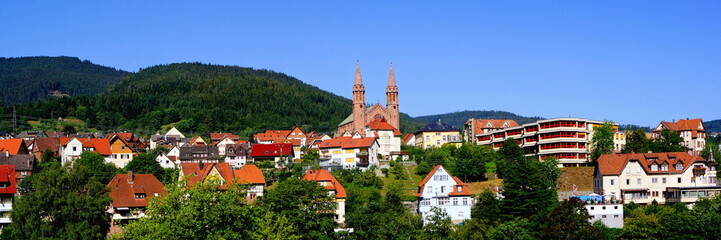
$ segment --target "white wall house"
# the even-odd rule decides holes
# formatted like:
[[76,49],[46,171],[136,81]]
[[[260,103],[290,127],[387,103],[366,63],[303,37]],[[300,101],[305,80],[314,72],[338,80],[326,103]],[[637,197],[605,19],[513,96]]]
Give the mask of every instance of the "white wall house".
[[623,204],[610,204],[600,203],[596,204],[594,203],[584,205],[592,219],[588,219],[592,223],[600,220],[603,224],[610,228],[623,228],[624,224]]
[[453,222],[457,224],[471,218],[471,209],[473,204],[473,200],[470,196],[471,194],[467,185],[457,178],[449,174],[446,168],[441,165],[437,165],[432,169],[420,184],[416,196],[418,199],[418,211],[421,215],[425,224],[430,214],[434,214],[430,211],[434,207],[440,208]]
[[235,144],[235,141],[227,137],[225,137],[217,143],[217,145],[220,157],[221,156],[226,156],[226,146],[230,144]]
[[319,152],[321,164],[328,163],[337,163],[335,164],[328,164],[331,165],[336,165],[338,164],[347,169],[358,168],[362,170],[366,170],[372,166],[379,166],[378,152],[379,146],[375,137],[361,137],[357,134],[352,137],[340,137],[327,140],[324,141],[319,144]]
[[647,204],[655,200],[659,203],[674,202],[694,203],[699,197],[711,197],[721,193],[721,188],[718,184],[716,173],[718,164],[714,161],[708,161],[698,156],[693,156],[685,152],[673,152],[668,153],[624,154],[615,154],[603,155],[599,158],[594,177],[594,192],[603,195],[612,195],[626,203],[633,202],[641,204]]
[[83,150],[83,143],[76,138],[72,138],[65,144],[60,148],[61,162],[63,166],[67,163],[74,162],[75,159],[79,158],[80,154],[82,154]]
[[170,159],[166,154],[161,152],[156,158],[156,160],[160,165],[163,168],[177,168],[175,161]]
[[377,118],[366,126],[365,131],[365,136],[376,137],[378,142],[379,147],[378,152],[384,159],[389,160],[396,160],[391,158],[400,155],[401,147],[401,139],[402,135],[400,131],[399,131],[389,124],[386,120],[381,118]]

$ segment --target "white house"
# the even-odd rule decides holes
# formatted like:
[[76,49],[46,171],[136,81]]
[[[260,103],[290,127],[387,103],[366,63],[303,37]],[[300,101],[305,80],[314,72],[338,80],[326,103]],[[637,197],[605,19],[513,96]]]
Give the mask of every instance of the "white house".
[[384,119],[380,118],[376,118],[376,119],[368,124],[365,129],[365,136],[372,136],[376,137],[379,145],[378,155],[379,154],[387,160],[396,160],[392,157],[400,155],[401,147],[401,139],[402,133],[397,129],[392,126]]
[[438,165],[433,168],[419,185],[416,196],[418,199],[418,211],[421,215],[425,224],[433,207],[439,207],[453,222],[457,224],[471,218],[471,210],[473,202],[468,186],[459,179],[451,175],[447,171],[442,165]]
[[701,197],[711,197],[721,193],[721,188],[718,184],[716,173],[718,164],[714,161],[708,161],[698,156],[693,156],[686,152],[671,152],[669,153],[620,154],[603,155],[598,159],[594,177],[594,192],[603,195],[612,195],[626,203],[633,202],[641,204],[647,204],[655,200],[659,203],[674,202],[680,202],[691,204]]
[[321,165],[340,165],[344,168],[348,169],[355,168],[359,168],[365,170],[372,166],[379,166],[378,151],[380,147],[375,137],[361,137],[358,133],[351,137],[339,137],[323,141],[318,145]]
[[177,168],[175,161],[176,160],[171,160],[166,154],[161,152],[156,158],[156,160],[160,165],[163,168]]
[[230,144],[235,144],[236,142],[230,138],[229,137],[225,137],[217,143],[217,145],[220,157],[221,156],[226,156],[226,146]]

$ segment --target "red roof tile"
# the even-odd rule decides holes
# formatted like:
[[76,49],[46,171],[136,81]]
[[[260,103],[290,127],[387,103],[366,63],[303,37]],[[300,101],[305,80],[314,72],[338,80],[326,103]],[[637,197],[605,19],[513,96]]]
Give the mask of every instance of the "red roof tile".
[[[611,154],[601,155],[597,161],[598,167],[597,165],[598,170],[601,175],[620,175],[630,160],[631,161],[638,161],[647,173],[652,174],[656,174],[681,173],[687,169],[693,162],[706,160],[698,156],[693,156],[685,152],[670,152],[668,153],[656,153],[634,154]],[[661,167],[664,163],[668,164],[668,171],[661,171]],[[683,170],[678,170],[674,167],[677,163],[681,163],[683,167]],[[658,165],[658,171],[651,171],[651,165],[655,164]]]
[[263,173],[261,171],[257,166],[253,165],[245,165],[239,169],[235,169],[233,172],[236,180],[238,183],[245,184],[264,184],[266,183],[264,179]]
[[394,135],[398,136],[403,134],[397,129],[388,123],[385,119],[381,118],[377,118],[375,119],[366,125],[372,130],[392,130],[394,134]]
[[11,155],[16,155],[21,153],[23,154],[27,154],[28,152],[23,139],[18,138],[16,139],[0,139],[0,150],[3,154],[7,152]]
[[408,143],[406,142],[410,141],[411,138],[416,137],[413,134],[409,133],[410,134],[407,134],[403,137],[402,142],[404,143]]
[[0,165],[0,183],[4,183],[9,184],[4,188],[0,188],[0,194],[16,194],[17,192],[17,182],[16,178],[15,167],[12,165]]
[[362,148],[371,147],[374,142],[375,142],[376,138],[374,137],[357,138],[347,137],[339,137],[331,139],[320,142],[318,146],[319,149],[330,148],[337,148],[339,147],[344,149],[357,148]]
[[[453,178],[456,183],[454,186],[453,191],[449,193],[449,196],[467,196],[471,195],[470,191],[467,185],[468,184],[463,183],[460,179],[454,176],[450,175],[450,172],[449,175]],[[446,168],[441,165],[436,165],[419,184],[418,193],[417,191],[416,197],[422,196],[421,195],[426,183],[429,181],[439,168],[443,167],[445,170]],[[462,191],[458,192],[457,189],[458,186],[460,186]]]
[[231,133],[210,133],[210,137],[211,141],[219,141],[227,137],[232,140],[236,141],[239,140],[239,136],[238,135],[234,135]]
[[328,170],[320,169],[318,170],[308,170],[301,179],[304,180],[319,182],[328,182],[324,187],[329,190],[334,190],[336,198],[346,198],[347,196],[346,192],[344,188]]
[[59,152],[60,140],[59,138],[54,138],[48,137],[50,138],[35,138],[33,149],[34,152],[42,152],[48,149],[54,152]]
[[[135,174],[129,173],[127,174],[117,174],[107,185],[110,190],[109,196],[112,198],[112,206],[117,208],[124,207],[132,208],[135,207],[148,207],[147,197],[164,196],[167,194],[163,184],[151,174]],[[136,198],[135,196],[140,193],[146,194],[144,198]],[[132,180],[128,179],[132,176]]]
[[256,144],[252,145],[251,153],[251,157],[266,157],[287,156],[293,154],[292,145],[290,144],[277,144]]
[[200,182],[204,181],[209,175],[212,171],[212,169],[216,169],[220,174],[224,181],[224,183],[218,189],[227,189],[228,184],[232,183],[233,179],[233,173],[228,163],[224,162],[222,163],[181,163],[181,169],[184,176],[188,177],[187,184],[191,187]]

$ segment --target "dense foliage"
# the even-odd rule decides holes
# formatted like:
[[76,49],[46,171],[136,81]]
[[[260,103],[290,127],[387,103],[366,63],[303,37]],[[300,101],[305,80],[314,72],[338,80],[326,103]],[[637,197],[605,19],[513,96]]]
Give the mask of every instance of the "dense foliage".
[[443,122],[447,123],[452,126],[458,129],[463,129],[464,124],[467,120],[471,118],[482,119],[510,119],[515,121],[519,124],[524,124],[533,122],[544,119],[540,117],[524,117],[510,112],[490,110],[491,111],[486,110],[484,111],[464,111],[442,114],[431,115],[423,116],[416,117],[417,120],[424,122],[438,121],[439,119]]
[[487,179],[485,175],[487,171],[486,164],[490,162],[494,162],[497,157],[496,152],[487,147],[476,145],[470,143],[466,143],[458,147],[451,145],[446,145],[439,148],[431,148],[423,150],[418,148],[412,149],[406,149],[411,153],[411,157],[415,160],[418,165],[415,174],[425,176],[435,165],[443,165],[449,170],[451,174],[466,182],[471,181],[478,181]]
[[593,135],[590,142],[591,151],[590,153],[590,157],[592,161],[596,161],[601,155],[605,154],[609,154],[613,153],[614,147],[614,136],[613,123],[609,121],[605,121],[602,125],[594,127],[593,131]]
[[24,103],[50,98],[52,94],[67,94],[72,96],[83,95],[93,95],[104,91],[112,84],[117,82],[130,73],[120,70],[94,64],[86,60],[82,61],[75,57],[32,57],[0,58],[0,85],[4,87],[0,94],[0,102],[7,104]]

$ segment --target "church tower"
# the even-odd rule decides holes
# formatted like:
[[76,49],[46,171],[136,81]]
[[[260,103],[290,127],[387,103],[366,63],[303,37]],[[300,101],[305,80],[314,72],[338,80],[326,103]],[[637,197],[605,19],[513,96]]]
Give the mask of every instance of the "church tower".
[[396,85],[394,72],[393,67],[391,62],[389,75],[388,84],[386,91],[386,109],[390,115],[388,120],[389,124],[396,128],[400,130],[399,125],[399,114],[398,93],[398,89]]
[[364,86],[362,80],[359,63],[357,62],[356,66],[355,81],[353,87],[353,125],[352,130],[357,131],[363,135],[364,134],[363,129],[365,128],[366,120],[366,112],[365,93]]

